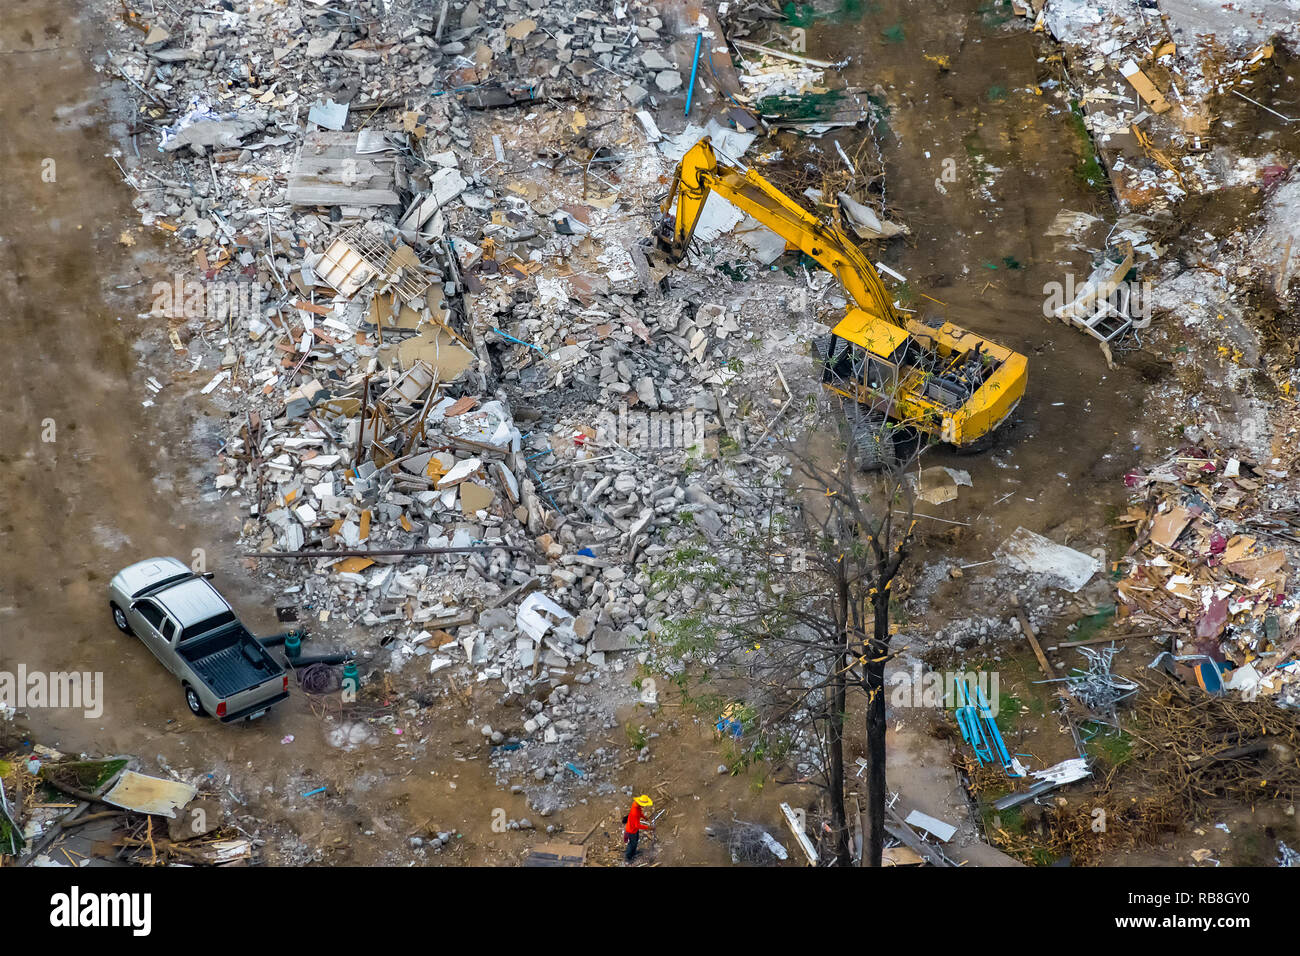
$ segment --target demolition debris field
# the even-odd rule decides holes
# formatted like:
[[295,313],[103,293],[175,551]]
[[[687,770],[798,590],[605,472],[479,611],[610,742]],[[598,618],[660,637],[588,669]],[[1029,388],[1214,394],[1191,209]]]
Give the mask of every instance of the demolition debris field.
[[[770,559],[786,574],[803,574],[801,523],[830,489],[798,485],[793,464],[807,458],[864,494],[892,479],[909,549],[888,601],[886,863],[894,865],[1293,865],[1300,668],[1294,322],[1300,276],[1300,31],[1284,17],[1194,1],[934,0],[924,17],[903,0],[851,4],[398,0],[55,3],[4,19],[0,94],[12,110],[2,249],[11,438],[1,458],[3,673],[100,675],[103,712],[0,694],[0,856],[17,865],[620,864],[626,805],[643,792],[664,812],[641,864],[799,865],[869,852],[869,698],[849,695],[838,786],[825,735],[827,700],[771,693],[773,671],[820,688],[828,673],[814,658],[786,659],[781,634],[718,659],[669,640],[683,620],[722,621],[731,592]],[[858,303],[831,272],[748,213],[710,196],[680,260],[660,241],[684,190],[677,164],[706,135],[725,167],[762,180],[862,251],[901,321],[957,327],[1028,358],[1028,390],[987,446],[966,454],[881,411],[895,473],[855,470],[852,398],[825,388],[816,344]],[[290,697],[254,722],[227,726],[191,715],[175,680],[109,618],[104,589],[119,568],[159,554],[213,575],[256,635],[293,630]],[[869,642],[845,660],[864,672]]]

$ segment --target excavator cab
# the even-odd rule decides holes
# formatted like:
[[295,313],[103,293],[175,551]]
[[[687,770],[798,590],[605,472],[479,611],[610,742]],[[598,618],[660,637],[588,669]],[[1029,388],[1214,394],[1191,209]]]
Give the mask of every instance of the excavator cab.
[[840,391],[852,385],[861,385],[873,390],[885,390],[898,381],[902,370],[915,350],[915,344],[907,332],[860,309],[853,309],[836,327],[828,342],[822,379],[824,384]]

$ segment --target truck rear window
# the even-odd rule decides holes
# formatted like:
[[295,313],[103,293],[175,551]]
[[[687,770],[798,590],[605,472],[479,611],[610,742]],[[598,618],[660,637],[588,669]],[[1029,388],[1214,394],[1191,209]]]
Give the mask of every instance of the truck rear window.
[[196,637],[210,632],[237,621],[233,611],[227,611],[185,628],[180,638],[182,643]]

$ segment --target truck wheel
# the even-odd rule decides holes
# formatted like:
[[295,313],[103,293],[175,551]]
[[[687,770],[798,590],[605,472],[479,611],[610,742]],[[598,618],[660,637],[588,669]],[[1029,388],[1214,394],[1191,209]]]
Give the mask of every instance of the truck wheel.
[[115,603],[110,602],[110,607],[113,620],[118,629],[126,634],[135,636],[124,613]]
[[185,694],[186,702],[190,710],[198,717],[207,717],[208,715],[202,705],[201,701],[193,687],[185,686]]

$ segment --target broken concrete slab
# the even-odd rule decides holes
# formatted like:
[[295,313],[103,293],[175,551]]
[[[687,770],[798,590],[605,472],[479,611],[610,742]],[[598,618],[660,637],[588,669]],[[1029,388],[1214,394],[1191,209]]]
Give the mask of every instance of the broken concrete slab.
[[995,557],[1020,571],[1044,577],[1050,585],[1075,593],[1102,569],[1101,562],[1089,555],[1056,543],[1045,537],[1019,526],[994,553]]
[[359,153],[358,148],[358,133],[322,130],[310,133],[305,137],[290,174],[286,197],[290,203],[301,205],[399,205],[400,201],[395,184],[395,159],[390,156]]

